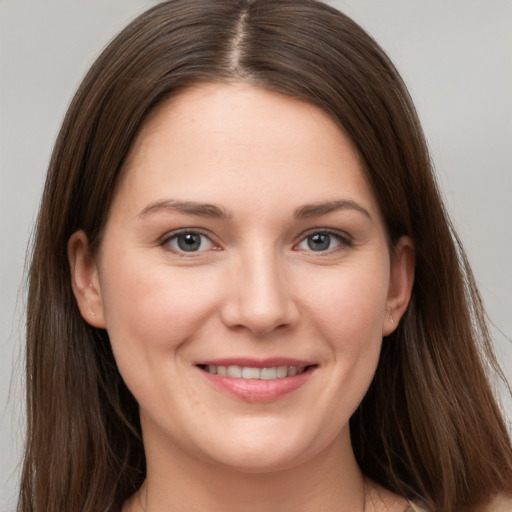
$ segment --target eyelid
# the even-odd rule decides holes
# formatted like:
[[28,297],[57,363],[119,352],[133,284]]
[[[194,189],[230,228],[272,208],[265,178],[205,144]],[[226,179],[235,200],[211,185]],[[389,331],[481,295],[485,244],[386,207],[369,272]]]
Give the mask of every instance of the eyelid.
[[[193,257],[214,250],[220,250],[223,248],[213,239],[214,237],[207,231],[201,228],[187,227],[170,231],[161,237],[159,241],[160,246],[172,253],[187,257]],[[193,233],[203,236],[208,239],[212,246],[211,248],[205,250],[188,252],[177,249],[170,246],[169,242],[181,234],[186,234]],[[306,231],[301,234],[293,245],[293,250],[302,250],[296,248],[307,239],[306,238],[315,234],[326,234],[335,237],[340,243],[341,249],[354,246],[353,238],[347,232],[329,228],[314,228]],[[336,247],[333,249],[328,249],[324,251],[318,251],[318,255],[334,252],[339,249]],[[311,250],[306,252],[316,252]]]
[[[220,248],[219,244],[214,241],[211,234],[200,228],[190,228],[182,228],[170,231],[160,238],[159,245],[168,251],[180,256],[189,257],[194,257],[213,250],[219,250]],[[201,235],[208,239],[212,246],[212,247],[205,250],[197,251],[191,251],[189,252],[177,249],[171,246],[169,242],[179,236],[188,233]]]
[[336,247],[332,249],[328,249],[324,251],[318,251],[306,250],[305,252],[317,253],[318,255],[331,253],[344,248],[351,248],[354,244],[353,238],[346,232],[330,228],[314,228],[307,231],[301,234],[298,240],[294,245],[294,249],[304,242],[307,238],[313,235],[318,234],[326,234],[334,237],[340,241],[341,248]]

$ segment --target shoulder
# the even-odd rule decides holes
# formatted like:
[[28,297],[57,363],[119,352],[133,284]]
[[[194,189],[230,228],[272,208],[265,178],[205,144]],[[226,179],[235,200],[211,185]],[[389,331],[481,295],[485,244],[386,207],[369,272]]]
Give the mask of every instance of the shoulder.
[[426,512],[424,509],[415,504],[411,502],[409,502],[409,506],[406,508],[405,512]]
[[365,511],[372,512],[415,512],[420,509],[411,509],[408,505],[407,500],[401,496],[383,487],[370,479],[366,478],[365,482],[367,497],[366,495]]
[[512,495],[501,494],[496,496],[485,509],[485,512],[512,512]]
[[[512,512],[512,496],[503,494],[500,494],[493,499],[484,509],[479,509],[479,511],[484,512]],[[427,512],[422,508],[409,501],[409,506],[405,512]]]

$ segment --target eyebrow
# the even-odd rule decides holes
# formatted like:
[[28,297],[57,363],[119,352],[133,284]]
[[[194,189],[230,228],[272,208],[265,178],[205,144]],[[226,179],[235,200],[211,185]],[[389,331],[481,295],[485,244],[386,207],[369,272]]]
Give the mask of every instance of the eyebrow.
[[369,212],[363,207],[355,201],[342,199],[343,200],[335,200],[305,205],[298,208],[295,212],[295,217],[300,219],[318,217],[340,210],[354,210],[361,213],[371,220],[373,220]]
[[[191,201],[185,201],[168,199],[153,202],[144,208],[136,217],[143,218],[151,214],[162,212],[167,212],[228,220],[232,217],[225,209],[219,206],[208,203],[203,203]],[[372,218],[369,212],[363,207],[355,201],[342,199],[303,205],[295,210],[294,216],[299,219],[318,217],[340,210],[354,210],[361,213],[371,220]]]
[[146,207],[136,216],[142,218],[158,212],[168,212],[181,214],[223,219],[227,219],[231,216],[221,207],[206,203],[202,203],[191,201],[184,201],[169,199],[153,202]]

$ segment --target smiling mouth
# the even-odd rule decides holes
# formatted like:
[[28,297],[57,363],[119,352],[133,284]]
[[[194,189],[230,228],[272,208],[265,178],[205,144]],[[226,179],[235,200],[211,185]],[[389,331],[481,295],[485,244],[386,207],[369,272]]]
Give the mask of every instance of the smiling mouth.
[[309,380],[319,365],[307,362],[285,358],[271,358],[257,361],[241,358],[237,360],[227,360],[207,361],[196,363],[196,367],[214,388],[235,398],[247,402],[269,402],[280,399],[305,385]]
[[300,367],[296,366],[281,366],[262,368],[233,365],[226,366],[218,365],[200,365],[198,367],[209,374],[229,377],[237,379],[264,380],[271,380],[282,379],[288,377],[293,377],[301,374],[314,366],[314,365]]

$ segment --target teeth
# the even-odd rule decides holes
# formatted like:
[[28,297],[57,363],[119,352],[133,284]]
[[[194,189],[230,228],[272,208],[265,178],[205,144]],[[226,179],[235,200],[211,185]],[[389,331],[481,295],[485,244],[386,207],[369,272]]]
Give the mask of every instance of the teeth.
[[259,378],[261,379],[268,380],[276,379],[277,377],[277,368],[273,367],[269,368],[264,368],[260,370],[260,374]]
[[228,366],[227,369],[227,376],[235,378],[242,378],[242,371],[243,371],[242,367],[238,366]]
[[243,379],[258,379],[260,375],[260,372],[258,368],[244,367],[243,367],[241,375]]
[[285,366],[281,366],[276,369],[276,376],[277,378],[281,378],[286,377],[288,372],[288,368]]
[[271,380],[294,376],[298,375],[304,372],[306,368],[304,367],[283,366],[264,368],[244,367],[233,365],[229,366],[211,365],[205,365],[202,368],[212,374],[216,374],[222,376],[227,376],[235,378],[269,380]]
[[289,367],[288,370],[288,376],[293,376],[297,375],[298,369],[295,367]]

